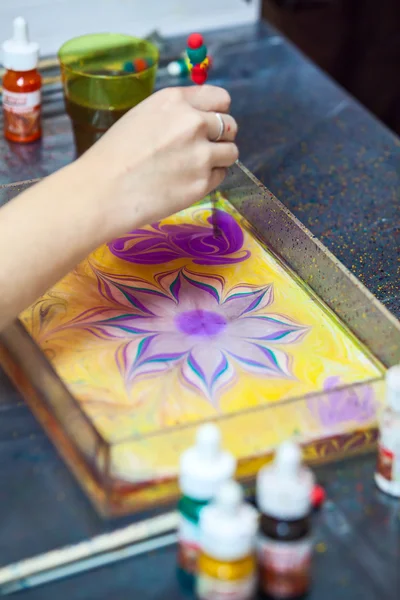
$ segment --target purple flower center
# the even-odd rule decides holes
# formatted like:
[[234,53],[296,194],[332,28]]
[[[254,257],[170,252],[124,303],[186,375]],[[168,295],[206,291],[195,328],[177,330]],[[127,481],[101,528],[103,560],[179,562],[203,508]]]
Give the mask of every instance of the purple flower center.
[[192,336],[212,337],[218,335],[226,326],[226,319],[221,315],[214,312],[198,309],[189,311],[179,314],[176,318],[176,324],[178,329],[185,334]]

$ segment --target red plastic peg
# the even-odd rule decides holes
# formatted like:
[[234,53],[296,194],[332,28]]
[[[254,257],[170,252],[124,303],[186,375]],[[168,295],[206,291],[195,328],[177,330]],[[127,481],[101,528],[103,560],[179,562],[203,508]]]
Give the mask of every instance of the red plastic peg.
[[200,48],[203,44],[203,37],[201,34],[197,33],[192,33],[188,38],[187,42],[187,46],[191,49],[196,49]]
[[148,64],[146,60],[142,58],[138,58],[133,60],[133,64],[135,68],[135,71],[139,73],[147,69],[149,65]]
[[207,80],[207,70],[199,65],[195,65],[192,69],[191,74],[191,78],[194,83],[198,85],[200,85],[204,84]]

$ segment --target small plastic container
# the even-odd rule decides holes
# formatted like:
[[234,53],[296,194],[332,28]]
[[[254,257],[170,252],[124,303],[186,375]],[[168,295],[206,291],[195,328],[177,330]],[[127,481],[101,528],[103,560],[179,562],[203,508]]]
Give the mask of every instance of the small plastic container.
[[395,497],[400,498],[400,365],[393,367],[386,372],[386,405],[380,418],[379,427],[378,457],[375,478],[376,485],[385,493]]
[[39,57],[39,47],[37,43],[29,41],[27,22],[21,17],[17,17],[13,23],[13,38],[4,42],[2,47],[3,53],[3,63],[6,70],[3,79],[3,97],[4,137],[10,141],[20,143],[28,143],[38,140],[41,136],[41,89],[42,83],[41,76],[37,69]]
[[258,559],[260,575],[260,590],[264,596],[278,600],[291,600],[304,597],[310,588],[311,578],[311,563],[313,543],[311,533],[312,492],[314,485],[314,478],[310,470],[302,465],[302,450],[293,442],[285,442],[278,449],[273,464],[262,469],[257,480],[257,502],[262,515],[260,525],[260,532],[258,544]]
[[236,461],[231,454],[221,449],[221,435],[219,429],[214,424],[208,424],[199,428],[197,432],[196,444],[183,453],[180,464],[179,482],[182,495],[178,507],[180,515],[180,521],[178,535],[179,539],[178,564],[181,574],[181,581],[185,580],[189,586],[193,584],[193,578],[197,571],[197,563],[199,552],[199,522],[201,511],[214,497],[221,485],[233,477],[236,469]]
[[200,544],[201,550],[198,563],[198,572],[196,584],[196,594],[199,600],[213,600],[226,598],[230,600],[250,600],[254,597],[257,582],[256,573],[257,567],[255,555],[256,539],[258,524],[258,514],[255,508],[244,502],[242,488],[233,480],[222,485],[213,502],[203,509],[200,516]]

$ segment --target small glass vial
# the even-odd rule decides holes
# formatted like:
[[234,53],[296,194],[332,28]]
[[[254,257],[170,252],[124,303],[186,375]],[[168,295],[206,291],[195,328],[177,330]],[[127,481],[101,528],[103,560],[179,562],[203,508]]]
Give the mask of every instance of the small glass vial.
[[3,79],[3,99],[4,133],[5,138],[12,142],[25,143],[33,142],[41,137],[41,89],[42,83],[41,76],[37,69],[39,57],[39,44],[29,41],[27,23],[21,16],[14,20],[13,27],[13,38],[3,43],[3,63],[6,70]]
[[273,464],[261,470],[257,479],[257,500],[261,513],[260,532],[258,544],[258,560],[260,576],[260,588],[263,595],[277,600],[301,598],[308,592],[311,580],[312,539],[311,532],[312,491],[314,486],[314,478],[310,470],[302,465],[302,450],[293,442],[285,442],[278,449]]
[[389,369],[386,374],[386,405],[381,416],[379,426],[378,458],[375,479],[376,485],[384,492],[395,497],[400,498],[400,364]]
[[234,475],[236,468],[236,460],[231,454],[221,449],[221,437],[219,429],[214,424],[206,424],[198,429],[197,433],[196,444],[183,453],[180,463],[179,483],[182,494],[178,507],[180,515],[178,534],[178,564],[181,582],[189,587],[194,583],[194,576],[197,571],[197,562],[199,551],[199,520],[201,511],[214,497],[223,482],[230,480]]
[[244,502],[242,489],[236,482],[230,481],[222,485],[213,502],[203,509],[200,518],[200,541],[201,551],[198,563],[198,572],[196,584],[196,593],[199,600],[251,600],[254,596],[256,589],[256,560],[255,555],[256,537],[258,526],[258,513],[253,507]]

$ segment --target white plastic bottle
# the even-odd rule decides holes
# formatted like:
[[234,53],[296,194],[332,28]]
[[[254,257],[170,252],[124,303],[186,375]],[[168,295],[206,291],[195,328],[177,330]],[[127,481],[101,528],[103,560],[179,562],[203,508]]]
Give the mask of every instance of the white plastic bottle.
[[203,509],[200,516],[200,550],[196,588],[196,593],[199,600],[249,600],[253,597],[256,590],[256,560],[255,555],[256,537],[258,526],[258,513],[253,507],[244,502],[242,488],[233,480],[222,485],[213,502]]
[[400,364],[389,369],[386,374],[386,406],[380,418],[379,429],[378,457],[375,478],[376,485],[384,492],[395,497],[400,497]]
[[230,480],[234,475],[236,468],[236,461],[232,454],[221,449],[221,435],[219,429],[214,424],[206,424],[198,429],[197,433],[196,444],[183,453],[180,464],[179,482],[182,496],[179,502],[180,523],[178,533],[178,565],[183,573],[193,577],[197,571],[197,561],[199,550],[199,518],[202,510],[214,497],[223,482]]
[[291,442],[285,442],[277,450],[273,464],[261,470],[257,480],[257,503],[262,514],[260,524],[260,532],[258,544],[258,557],[261,591],[270,598],[285,599],[299,598],[306,594],[310,586],[310,573],[313,544],[311,534],[311,515],[312,509],[311,496],[314,484],[314,478],[310,470],[302,465],[302,455],[300,447]]

